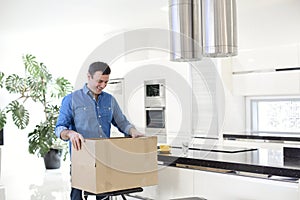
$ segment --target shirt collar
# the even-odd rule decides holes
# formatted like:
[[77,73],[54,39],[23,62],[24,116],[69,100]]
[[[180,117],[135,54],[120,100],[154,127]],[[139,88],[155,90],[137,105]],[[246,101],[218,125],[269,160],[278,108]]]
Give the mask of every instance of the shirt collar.
[[86,83],[83,88],[83,92],[86,94],[88,94],[90,90],[88,89],[87,84],[88,83]]
[[[84,93],[89,95],[93,97],[93,94],[87,86],[87,84],[86,82],[83,88],[83,91]],[[102,91],[99,95],[99,96],[103,95],[104,92]]]

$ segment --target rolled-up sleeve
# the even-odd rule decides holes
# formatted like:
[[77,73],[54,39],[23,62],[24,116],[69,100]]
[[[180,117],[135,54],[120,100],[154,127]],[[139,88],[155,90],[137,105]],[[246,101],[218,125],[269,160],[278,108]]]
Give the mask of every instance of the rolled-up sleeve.
[[56,136],[59,138],[61,138],[61,133],[62,131],[74,126],[73,122],[72,105],[72,94],[70,94],[63,98],[60,109],[59,114],[56,125],[55,132]]

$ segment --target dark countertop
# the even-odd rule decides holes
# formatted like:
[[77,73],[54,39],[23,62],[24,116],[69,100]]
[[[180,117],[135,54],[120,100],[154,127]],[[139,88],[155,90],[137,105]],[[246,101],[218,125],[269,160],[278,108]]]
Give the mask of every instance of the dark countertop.
[[240,133],[223,133],[223,138],[228,140],[243,139],[247,139],[266,140],[285,141],[300,141],[300,133],[278,133],[260,132],[244,132]]
[[[166,154],[158,153],[158,160],[164,165],[174,166],[178,165],[188,165],[227,170],[239,172],[246,172],[269,175],[276,176],[282,176],[287,177],[300,178],[300,158],[292,158],[283,156],[283,150],[263,149],[264,148],[254,149],[245,149],[245,151],[238,151],[238,148],[234,151],[210,151],[205,148],[207,150],[200,150],[201,146],[196,147],[192,147],[196,150],[189,149],[188,156],[183,156],[182,149],[177,147],[171,148],[170,154]],[[222,147],[223,149],[228,149],[228,147]],[[215,149],[214,147],[211,149]],[[220,149],[219,147],[216,149]]]

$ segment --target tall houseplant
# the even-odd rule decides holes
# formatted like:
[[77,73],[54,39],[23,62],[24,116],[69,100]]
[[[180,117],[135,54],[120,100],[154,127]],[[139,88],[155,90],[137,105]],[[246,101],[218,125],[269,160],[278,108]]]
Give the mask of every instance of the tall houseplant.
[[[4,136],[3,131],[4,125],[6,122],[6,116],[4,111],[3,110],[2,111],[0,106],[0,108],[0,145],[4,144],[3,143],[3,134]],[[3,81],[4,73],[2,72],[0,72],[0,90],[3,86]]]
[[[56,148],[58,147],[67,149],[67,143],[61,143],[56,137],[54,133],[55,125],[58,116],[59,110],[58,100],[60,99],[68,93],[72,91],[72,85],[68,80],[62,77],[54,78],[43,63],[36,61],[36,57],[30,54],[28,54],[22,57],[25,69],[25,73],[23,77],[16,74],[12,74],[6,77],[3,72],[0,72],[0,88],[5,87],[9,93],[18,94],[18,98],[12,101],[5,107],[0,110],[0,130],[3,128],[6,122],[6,114],[11,113],[14,124],[20,129],[24,129],[28,126],[30,119],[30,114],[28,110],[25,106],[31,106],[36,103],[42,105],[43,109],[43,116],[34,116],[42,119],[39,124],[36,125],[33,131],[28,134],[28,139],[29,145],[28,149],[30,154],[35,154],[40,157],[45,157],[51,148]],[[65,153],[64,160],[66,155]]]

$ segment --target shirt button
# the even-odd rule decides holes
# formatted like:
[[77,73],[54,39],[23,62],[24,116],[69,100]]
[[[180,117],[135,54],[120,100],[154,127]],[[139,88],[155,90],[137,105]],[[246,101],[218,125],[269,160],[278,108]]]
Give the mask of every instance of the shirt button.
[[100,128],[103,126],[99,125]]
[[100,118],[101,118],[101,115],[97,116]]

